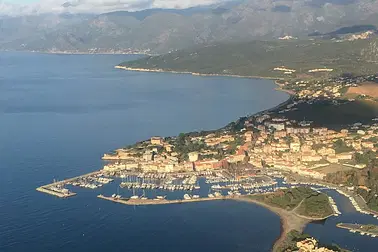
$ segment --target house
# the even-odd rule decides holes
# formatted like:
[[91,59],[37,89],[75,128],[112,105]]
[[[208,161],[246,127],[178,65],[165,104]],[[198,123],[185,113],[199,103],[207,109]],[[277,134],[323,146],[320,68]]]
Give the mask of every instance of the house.
[[300,150],[301,145],[300,144],[299,142],[293,142],[291,143],[290,144],[290,150],[293,152],[299,152]]
[[152,145],[159,145],[159,146],[163,144],[163,139],[160,137],[154,136],[156,137],[151,137],[150,141]]
[[207,170],[218,169],[222,167],[223,165],[223,161],[219,161],[214,159],[206,159],[208,160],[203,160],[195,162],[194,163],[194,167],[196,171],[202,171]]
[[351,160],[353,158],[353,154],[351,153],[339,153],[341,154],[337,154],[336,157],[340,160]]
[[326,160],[330,163],[338,163],[338,158],[335,156],[327,156]]
[[335,154],[335,150],[331,148],[322,147],[322,148],[317,151],[318,154],[322,156],[330,156],[328,155],[334,156]]
[[190,162],[194,162],[198,160],[199,156],[198,152],[192,152],[188,153],[189,160]]

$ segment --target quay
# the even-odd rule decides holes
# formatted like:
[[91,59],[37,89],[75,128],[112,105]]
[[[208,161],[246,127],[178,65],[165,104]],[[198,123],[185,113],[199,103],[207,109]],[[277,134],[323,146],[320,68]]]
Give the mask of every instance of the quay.
[[37,191],[41,192],[55,196],[59,197],[60,198],[65,198],[69,197],[74,196],[77,194],[72,192],[71,192],[66,189],[68,191],[64,191],[64,189],[59,190],[53,190],[46,188],[44,186],[36,188]]
[[128,205],[154,205],[175,204],[188,203],[197,202],[210,201],[219,200],[223,200],[230,199],[236,197],[236,196],[232,197],[228,196],[217,197],[211,198],[202,198],[182,199],[175,200],[159,199],[130,199],[122,198],[108,197],[101,194],[97,196],[98,198],[110,201],[117,203]]
[[353,233],[359,234],[365,236],[369,236],[374,238],[378,238],[378,226],[372,225],[366,225],[354,224],[342,223],[338,223],[336,226],[339,228],[346,229]]

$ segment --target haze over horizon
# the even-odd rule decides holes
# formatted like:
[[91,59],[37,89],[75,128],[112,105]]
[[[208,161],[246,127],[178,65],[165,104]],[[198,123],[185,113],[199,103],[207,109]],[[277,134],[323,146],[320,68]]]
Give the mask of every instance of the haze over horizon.
[[234,0],[13,0],[7,1],[0,1],[0,15],[12,16],[33,15],[45,13],[63,13],[67,12],[72,13],[102,13],[116,11],[136,11],[148,9],[162,8],[163,9],[183,9],[192,7],[209,5],[214,4],[228,2]]

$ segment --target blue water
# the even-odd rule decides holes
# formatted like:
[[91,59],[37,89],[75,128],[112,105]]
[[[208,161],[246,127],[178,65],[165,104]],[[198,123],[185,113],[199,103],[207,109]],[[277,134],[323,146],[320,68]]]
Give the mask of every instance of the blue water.
[[[129,207],[97,199],[98,190],[75,189],[78,195],[69,199],[59,199],[35,191],[36,187],[50,182],[54,179],[62,179],[100,169],[103,165],[100,158],[103,153],[154,135],[175,135],[181,132],[218,128],[239,117],[269,108],[282,102],[288,98],[287,94],[273,90],[275,86],[271,81],[220,77],[199,77],[184,75],[127,72],[112,68],[115,64],[137,56],[93,55],[53,55],[22,53],[0,53],[0,252],[19,251],[57,252],[70,251],[168,251],[269,251],[280,232],[279,218],[265,209],[251,204],[223,201],[164,206]],[[114,192],[117,185],[112,183],[106,190]]]
[[346,223],[350,223],[373,224],[378,225],[378,220],[370,215],[366,215],[356,212],[353,206],[348,199],[348,198],[340,194],[333,190],[326,190],[325,192],[333,198],[339,209],[342,214],[336,217],[332,217],[328,219],[323,223],[319,224],[310,224],[306,227],[305,232],[310,234],[320,240],[324,243],[329,244],[335,243],[345,248],[355,252],[374,252],[378,251],[378,238],[372,238],[367,236],[363,236],[351,233],[347,230],[336,227],[336,224],[341,222]]

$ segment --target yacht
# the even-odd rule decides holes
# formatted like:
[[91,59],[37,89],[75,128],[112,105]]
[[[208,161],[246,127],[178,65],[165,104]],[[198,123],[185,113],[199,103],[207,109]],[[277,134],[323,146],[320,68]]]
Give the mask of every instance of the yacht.
[[191,198],[188,194],[184,194],[183,198],[185,199],[183,200],[190,200]]

